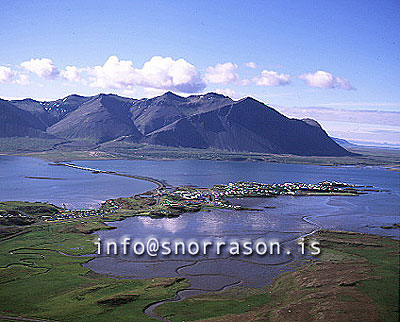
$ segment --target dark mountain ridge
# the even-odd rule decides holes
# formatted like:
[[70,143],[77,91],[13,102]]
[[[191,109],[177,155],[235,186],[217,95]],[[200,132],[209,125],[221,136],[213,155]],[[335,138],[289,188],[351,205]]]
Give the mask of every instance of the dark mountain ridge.
[[203,95],[193,95],[186,98],[182,97],[170,92],[168,92],[163,95],[154,98],[138,100],[132,104],[131,111],[133,120],[142,134],[146,135],[174,122],[179,119],[190,116],[197,113],[206,112],[234,102],[230,98],[214,93],[210,93]]
[[37,118],[29,112],[24,110],[20,109],[7,101],[0,99],[0,137],[30,137],[43,138],[50,137],[46,132],[46,126]]
[[182,97],[168,91],[163,95],[149,99],[139,99],[127,98],[112,94],[101,94],[90,97],[71,95],[59,100],[48,102],[41,102],[30,99],[8,101],[0,100],[1,117],[0,124],[3,128],[0,133],[2,137],[22,136],[43,137],[52,137],[68,139],[82,139],[100,143],[116,140],[129,139],[129,142],[189,148],[211,148],[230,151],[290,154],[313,156],[344,156],[352,154],[332,140],[316,121],[309,119],[301,120],[288,118],[272,108],[250,97],[235,101],[228,97],[215,93]]
[[131,119],[131,114],[129,108],[129,104],[130,100],[113,95],[109,95],[100,94],[84,102],[71,112],[66,114],[62,120],[54,124],[47,129],[48,133],[58,138],[77,139],[82,138],[91,140],[100,143],[112,140],[122,136],[132,136],[140,140],[142,136]]

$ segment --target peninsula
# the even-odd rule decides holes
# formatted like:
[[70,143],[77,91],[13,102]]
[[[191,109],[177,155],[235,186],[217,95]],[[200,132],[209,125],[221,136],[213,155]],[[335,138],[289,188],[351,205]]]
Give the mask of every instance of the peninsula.
[[[240,206],[230,203],[230,198],[274,198],[282,196],[302,197],[307,196],[358,196],[370,189],[347,183],[325,181],[315,184],[295,183],[265,184],[253,182],[238,182],[218,185],[208,188],[201,188],[185,186],[172,188],[153,178],[139,178],[156,183],[156,188],[147,192],[127,198],[108,199],[99,209],[70,210],[43,203],[0,202],[0,275],[1,293],[0,318],[32,320],[47,319],[63,321],[97,321],[99,317],[111,320],[116,313],[119,320],[129,320],[134,316],[144,321],[151,320],[146,309],[154,303],[162,303],[166,300],[174,298],[176,293],[189,287],[188,281],[182,277],[162,278],[153,278],[149,280],[121,279],[95,273],[82,265],[93,258],[95,247],[88,235],[98,230],[111,228],[106,222],[133,216],[174,217],[183,213],[218,208],[234,210],[245,210]],[[336,308],[347,302],[342,314],[372,314],[376,317],[395,318],[396,313],[395,293],[397,289],[393,280],[397,278],[395,256],[391,255],[398,246],[398,242],[387,238],[351,233],[321,231],[315,236],[323,241],[324,251],[319,261],[312,261],[294,272],[281,276],[273,285],[256,290],[239,287],[225,292],[201,296],[179,302],[167,302],[156,308],[152,315],[173,321],[231,317],[241,319],[256,316],[270,317],[277,321],[286,318],[288,310],[308,317],[312,313],[311,308],[302,304],[300,297],[312,297],[333,288],[338,296],[333,299],[329,293],[325,293],[326,303],[333,303]],[[361,263],[364,268],[363,273],[355,273],[353,267],[354,263]],[[368,303],[368,311],[356,311],[360,303]],[[322,312],[326,306],[315,304],[316,312]],[[383,262],[393,273],[379,269]],[[78,170],[100,172],[103,170],[88,168]],[[379,292],[387,299],[383,302],[376,296]],[[331,271],[339,272],[333,277],[327,278]],[[377,247],[385,252],[371,253]],[[108,170],[109,175],[122,175]]]

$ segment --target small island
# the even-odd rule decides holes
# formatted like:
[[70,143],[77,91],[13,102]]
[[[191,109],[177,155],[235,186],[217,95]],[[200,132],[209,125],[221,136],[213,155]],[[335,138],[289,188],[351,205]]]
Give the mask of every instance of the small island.
[[[90,217],[98,218],[109,221],[115,220],[134,215],[142,215],[154,217],[175,217],[187,212],[195,212],[215,208],[235,210],[253,210],[242,206],[232,204],[228,199],[233,198],[269,198],[283,196],[293,196],[297,197],[308,196],[355,196],[365,193],[360,187],[349,183],[325,181],[314,184],[296,182],[292,183],[279,183],[269,184],[243,181],[232,183],[215,185],[210,188],[201,188],[189,186],[182,186],[175,188],[168,188],[162,183],[151,178],[152,183],[158,183],[157,188],[131,197],[122,197],[105,201],[99,209],[84,209],[80,210],[63,208],[39,203],[7,202],[0,203],[0,224],[21,226],[28,225],[38,222],[53,222],[82,219]],[[150,178],[142,179],[150,182]],[[119,175],[113,171],[112,174]]]

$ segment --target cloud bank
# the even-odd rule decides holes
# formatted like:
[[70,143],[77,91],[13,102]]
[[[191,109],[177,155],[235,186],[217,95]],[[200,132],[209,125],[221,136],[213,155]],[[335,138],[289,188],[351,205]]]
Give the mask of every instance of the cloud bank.
[[245,67],[246,66],[253,69],[257,68],[257,66],[255,62],[250,61],[250,62],[245,63]]
[[33,73],[44,79],[54,79],[58,77],[59,75],[59,70],[54,64],[51,59],[46,58],[42,58],[40,59],[32,59],[28,61],[21,63],[21,67],[28,71]]
[[324,129],[328,131],[329,135],[349,140],[359,144],[372,144],[377,143],[379,144],[400,145],[400,112],[394,111],[368,110],[362,109],[352,110],[348,110],[336,108],[324,107],[284,107],[282,106],[277,109],[282,113],[289,117],[300,118],[310,118],[315,119],[322,124]]
[[16,74],[15,71],[11,70],[11,68],[4,66],[0,66],[0,83],[11,83],[13,80]]
[[215,92],[219,94],[221,94],[229,97],[234,99],[238,99],[240,96],[233,90],[229,88],[221,89],[217,88]]
[[6,66],[0,66],[0,84],[10,84],[27,85],[30,83],[29,78],[26,74],[22,73],[18,73],[18,72]]
[[291,80],[290,79],[290,75],[288,74],[280,74],[274,71],[270,70],[263,70],[260,76],[255,78],[254,79],[255,84],[259,86],[284,86],[290,84]]
[[[243,65],[253,70],[243,71],[246,78],[241,78],[238,65],[233,62],[226,62],[206,67],[203,74],[199,72],[195,66],[183,58],[175,59],[170,57],[154,56],[140,67],[136,66],[132,60],[123,60],[116,56],[109,56],[102,65],[81,67],[70,65],[59,69],[50,58],[33,58],[13,67],[0,66],[0,83],[26,85],[31,83],[28,75],[33,74],[43,80],[51,80],[60,79],[72,83],[79,83],[93,88],[110,89],[117,89],[122,93],[133,95],[140,86],[144,92],[158,92],[173,91],[184,94],[199,93],[209,86],[211,90],[216,90],[217,85],[213,88],[213,84],[224,85],[229,84],[237,86],[245,86],[252,85],[270,87],[286,86],[292,83],[291,75],[267,69],[261,71],[258,75],[253,75],[258,73],[255,69],[261,67],[250,60]],[[350,90],[354,89],[350,81],[344,78],[335,76],[328,72],[319,70],[314,73],[306,73],[299,76],[308,86],[329,89],[339,89]],[[36,83],[40,86],[44,86],[44,83]],[[218,91],[223,91],[222,87],[218,87]]]
[[354,88],[346,78],[336,77],[330,73],[325,71],[318,70],[317,72],[313,73],[307,73],[299,76],[299,78],[305,80],[306,84],[311,87],[324,88],[330,89],[337,88],[348,90],[353,90]]
[[66,66],[65,70],[63,70],[61,71],[61,75],[62,77],[70,82],[79,82],[83,79],[81,77],[82,69],[80,69],[75,66]]
[[239,80],[239,76],[236,72],[238,65],[234,64],[231,62],[226,62],[226,63],[208,67],[205,76],[205,78],[208,83],[221,84],[225,84],[234,82]]
[[110,56],[107,60],[104,65],[95,67],[89,70],[91,77],[90,87],[126,89],[130,89],[136,86],[165,90],[171,90],[186,93],[191,93],[200,91],[205,88],[205,84],[200,74],[193,65],[182,59],[174,60],[170,57],[164,58],[160,56],[154,56],[149,61],[144,64],[142,69],[135,68],[132,61],[128,60],[120,60],[115,56]]

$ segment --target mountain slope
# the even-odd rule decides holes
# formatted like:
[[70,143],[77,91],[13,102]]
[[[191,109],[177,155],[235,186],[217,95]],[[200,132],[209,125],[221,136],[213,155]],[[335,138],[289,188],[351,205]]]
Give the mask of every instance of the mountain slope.
[[46,127],[42,122],[30,113],[20,109],[15,106],[11,104],[7,101],[0,99],[0,137],[36,137],[40,138],[51,137],[45,133]]
[[144,142],[157,145],[162,145],[178,147],[205,148],[211,147],[209,145],[202,136],[193,125],[189,122],[187,118],[182,118],[166,126],[147,135],[143,140]]
[[251,98],[247,98],[212,111],[197,114],[188,118],[188,122],[196,129],[197,137],[193,140],[192,145],[188,145],[185,133],[177,128],[166,127],[150,134],[146,142],[155,143],[159,141],[158,137],[171,136],[173,131],[174,140],[172,146],[185,146],[196,147],[198,142],[206,142],[206,147],[232,151],[242,151],[322,156],[326,155],[335,156],[343,156],[351,154],[332,140],[320,126],[317,122],[313,122],[287,118],[275,110]]
[[61,138],[88,139],[97,142],[104,142],[115,139],[121,136],[131,136],[138,139],[142,136],[130,118],[129,106],[130,99],[126,99],[113,95],[108,95],[100,94],[83,103],[77,109],[70,113],[60,121],[47,129],[48,133]]
[[176,121],[176,120],[198,113],[212,110],[233,102],[230,98],[214,93],[210,93],[203,95],[193,95],[186,98],[177,95],[170,92],[168,92],[160,96],[150,99],[144,99],[133,102],[131,109],[132,118],[140,132],[144,135],[148,134]]
[[48,102],[41,102],[28,99],[8,102],[2,101],[3,136],[38,136],[47,134],[57,138],[83,140],[101,143],[112,141],[118,142],[141,143],[166,146],[203,149],[210,148],[230,151],[287,154],[310,156],[344,156],[352,154],[332,140],[316,121],[309,119],[300,120],[287,118],[274,109],[250,97],[235,102],[228,97],[214,93],[184,97],[168,92],[163,95],[149,99],[132,99],[110,94],[101,94],[91,97],[72,95],[59,100]]
[[85,97],[77,95],[70,95],[64,98],[54,101],[38,101],[31,99],[16,100],[10,101],[11,104],[34,115],[38,119],[47,127],[48,127],[56,123],[65,117],[69,113],[77,109],[81,104],[90,99],[90,97]]

